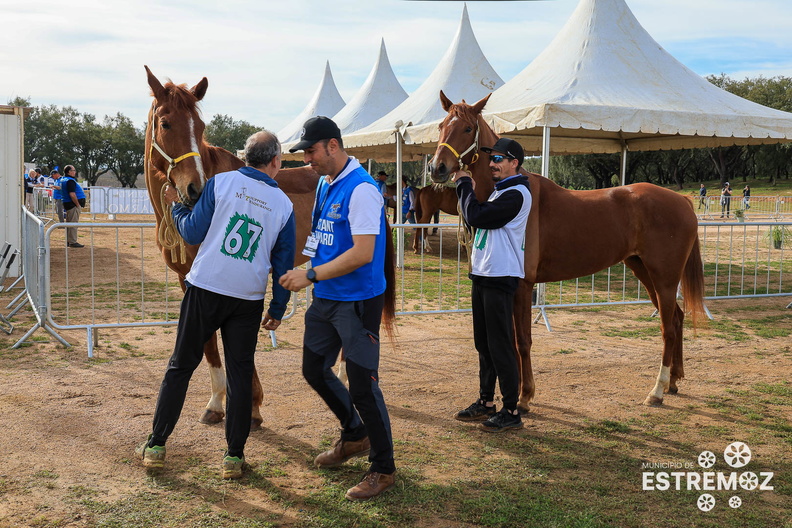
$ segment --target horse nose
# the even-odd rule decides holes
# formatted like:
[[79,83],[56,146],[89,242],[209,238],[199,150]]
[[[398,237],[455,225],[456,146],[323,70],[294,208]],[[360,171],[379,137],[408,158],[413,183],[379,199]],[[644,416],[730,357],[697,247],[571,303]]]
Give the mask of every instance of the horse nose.
[[432,173],[433,179],[438,180],[443,180],[447,177],[448,173],[448,168],[444,162],[440,162],[440,163],[434,166]]
[[191,203],[196,203],[199,198],[201,194],[201,190],[197,188],[197,187],[194,183],[190,183],[187,187],[187,194],[189,199]]

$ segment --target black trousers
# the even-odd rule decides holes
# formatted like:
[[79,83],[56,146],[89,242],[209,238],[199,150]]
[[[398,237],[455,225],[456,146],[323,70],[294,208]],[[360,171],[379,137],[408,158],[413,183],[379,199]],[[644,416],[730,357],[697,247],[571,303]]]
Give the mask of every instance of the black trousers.
[[519,393],[519,380],[513,324],[513,306],[515,290],[501,283],[496,285],[487,284],[487,278],[474,278],[472,288],[472,309],[474,336],[474,343],[479,355],[480,398],[485,401],[494,401],[494,395],[496,378],[499,384],[504,408],[511,410],[516,410]]
[[[325,402],[338,419],[342,428],[341,438],[349,442],[368,436],[371,444],[369,459],[372,471],[389,474],[395,471],[391,430],[389,416],[379,384],[379,331],[385,296],[381,295],[364,301],[334,301],[315,297],[305,316],[305,326],[302,370],[306,380]],[[349,385],[349,391],[331,370],[342,348],[345,356]]]
[[254,368],[254,356],[263,310],[263,300],[245,300],[218,294],[191,285],[187,290],[181,305],[176,344],[168,365],[160,390],[153,422],[153,435],[149,445],[163,445],[173,431],[182,410],[191,376],[202,360],[205,343],[216,330],[220,329],[223,343],[227,383],[226,404],[226,437],[229,456],[242,456],[250,430],[252,410],[252,379]]

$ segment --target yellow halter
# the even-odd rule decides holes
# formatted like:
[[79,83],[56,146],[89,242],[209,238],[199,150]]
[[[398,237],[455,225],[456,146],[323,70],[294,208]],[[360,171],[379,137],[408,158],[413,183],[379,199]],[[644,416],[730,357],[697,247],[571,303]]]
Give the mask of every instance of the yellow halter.
[[471,160],[469,165],[475,164],[478,159],[478,144],[480,127],[477,125],[474,141],[461,155],[449,144],[444,142],[439,144],[438,147],[447,147],[457,159],[461,170],[466,170],[467,167],[461,159],[471,151],[476,150]]
[[157,143],[155,137],[155,132],[156,128],[153,122],[156,109],[156,101],[152,104],[151,117],[151,147],[149,156],[151,156],[153,149],[156,149],[166,160],[169,164],[166,176],[167,180],[171,183],[173,183],[170,178],[170,174],[173,168],[175,168],[178,163],[190,157],[196,157],[200,158],[200,153],[192,151],[176,158],[171,158]]

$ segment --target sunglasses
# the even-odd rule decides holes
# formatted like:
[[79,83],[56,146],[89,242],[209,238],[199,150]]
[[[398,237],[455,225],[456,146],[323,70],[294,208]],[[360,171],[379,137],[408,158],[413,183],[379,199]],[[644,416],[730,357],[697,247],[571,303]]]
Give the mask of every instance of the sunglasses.
[[503,161],[505,159],[513,159],[503,155],[490,155],[489,157],[490,161],[494,162],[495,163],[499,163]]

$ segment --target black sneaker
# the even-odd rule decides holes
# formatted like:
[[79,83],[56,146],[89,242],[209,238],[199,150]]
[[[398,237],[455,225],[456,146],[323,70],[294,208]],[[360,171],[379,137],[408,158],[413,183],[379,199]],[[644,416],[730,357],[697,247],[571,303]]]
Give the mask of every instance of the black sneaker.
[[489,407],[486,406],[483,400],[480,399],[475,402],[465,409],[460,411],[455,414],[454,418],[461,421],[482,421],[488,419],[496,414],[495,406]]
[[479,428],[488,432],[502,432],[509,429],[519,429],[523,428],[523,423],[519,414],[516,415],[504,408],[489,419],[479,425]]

